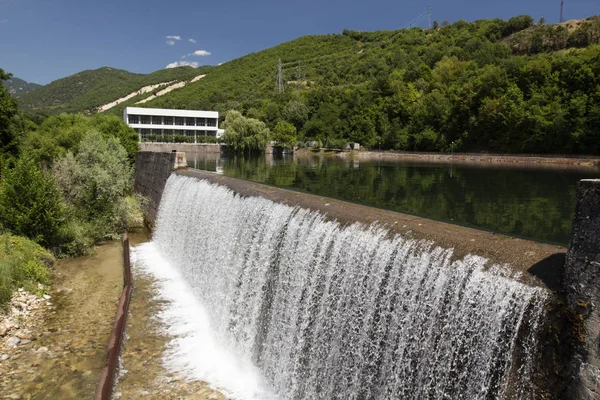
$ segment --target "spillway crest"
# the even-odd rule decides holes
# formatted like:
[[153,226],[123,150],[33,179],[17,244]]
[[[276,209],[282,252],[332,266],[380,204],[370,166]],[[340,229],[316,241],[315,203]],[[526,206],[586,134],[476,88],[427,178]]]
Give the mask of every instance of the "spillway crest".
[[484,267],[486,260],[475,255],[452,261],[452,249],[443,249],[430,242],[407,239],[378,227],[356,224],[348,226],[327,219],[320,213],[279,204],[259,197],[242,197],[223,187],[193,178],[173,174],[167,181],[159,211],[154,240],[162,256],[178,269],[198,300],[207,310],[212,330],[219,343],[238,357],[255,365],[271,394],[278,399],[460,399],[532,398],[531,366],[536,346],[535,333],[546,296],[542,289],[525,285],[510,278],[510,273],[498,266]]

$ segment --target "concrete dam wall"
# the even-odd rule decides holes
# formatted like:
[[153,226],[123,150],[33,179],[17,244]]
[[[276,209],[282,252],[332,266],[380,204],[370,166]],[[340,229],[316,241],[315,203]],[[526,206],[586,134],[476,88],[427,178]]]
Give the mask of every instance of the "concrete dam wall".
[[[149,197],[147,221],[158,226],[155,237],[201,294],[208,284],[222,285],[223,300],[213,307],[225,307],[214,317],[233,348],[257,365],[279,399],[286,390],[300,398],[350,398],[363,395],[369,398],[407,398],[457,396],[472,398],[554,398],[597,399],[598,319],[597,303],[598,221],[598,182],[582,184],[574,231],[565,269],[565,248],[525,240],[344,202],[275,188],[200,171],[180,169],[174,163],[186,164],[176,153],[141,153],[136,158],[136,190]],[[351,349],[337,348],[330,332],[341,332]],[[241,287],[263,288],[257,292],[227,288],[233,276]],[[323,320],[317,309],[333,307],[334,321]],[[473,369],[485,380],[476,392],[469,391],[478,379],[465,371]],[[231,246],[230,259],[224,264],[222,252],[211,253],[211,249]],[[305,347],[291,347],[277,337],[293,336]],[[206,265],[227,265],[227,274],[208,269]],[[412,366],[408,370],[398,369],[398,359]],[[448,310],[449,298],[462,299]],[[250,304],[257,314],[241,308],[241,304]],[[403,293],[412,301],[403,301],[393,293]],[[390,348],[375,347],[375,343],[392,343]],[[360,320],[363,327],[357,331],[351,326]],[[314,271],[307,276],[298,274],[297,270]],[[312,244],[306,242],[312,237],[321,238]],[[289,321],[301,324],[290,329]],[[209,276],[212,283],[197,278]],[[450,331],[433,328],[446,325]],[[471,343],[465,349],[458,343]],[[479,350],[465,351],[471,345]],[[330,282],[320,288],[319,281]]]

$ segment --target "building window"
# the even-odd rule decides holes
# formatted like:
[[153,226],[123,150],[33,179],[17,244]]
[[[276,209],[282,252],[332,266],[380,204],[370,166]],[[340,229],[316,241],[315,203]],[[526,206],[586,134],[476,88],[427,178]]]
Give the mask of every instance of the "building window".
[[195,131],[193,130],[186,130],[185,133],[186,136],[191,137],[195,137]]
[[152,124],[155,125],[162,125],[162,117],[160,116],[152,116]]
[[129,115],[128,118],[128,122],[131,124],[138,124],[140,119],[138,115]]
[[142,115],[141,118],[141,124],[151,124],[151,117],[146,115]]
[[166,129],[164,130],[163,131],[163,135],[166,136],[173,136],[173,130],[171,129]]
[[174,119],[175,125],[184,125],[184,118],[182,117],[175,117]]
[[206,126],[206,119],[204,118],[197,118],[197,126]]
[[207,126],[212,127],[216,127],[217,125],[217,120],[214,118],[207,118]]
[[164,124],[167,125],[173,125],[173,117],[164,117]]
[[186,117],[185,120],[185,125],[188,126],[195,126],[195,118],[191,117]]

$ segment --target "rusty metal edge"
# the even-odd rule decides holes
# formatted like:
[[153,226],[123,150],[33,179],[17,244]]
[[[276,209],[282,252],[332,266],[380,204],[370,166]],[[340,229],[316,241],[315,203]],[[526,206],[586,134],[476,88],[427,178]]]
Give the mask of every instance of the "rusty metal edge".
[[124,284],[118,307],[116,316],[108,344],[108,348],[107,355],[95,396],[95,400],[110,400],[117,371],[119,364],[119,356],[125,328],[130,300],[132,292],[132,286],[131,271],[129,251],[129,240],[126,233],[122,236],[123,256],[123,268]]

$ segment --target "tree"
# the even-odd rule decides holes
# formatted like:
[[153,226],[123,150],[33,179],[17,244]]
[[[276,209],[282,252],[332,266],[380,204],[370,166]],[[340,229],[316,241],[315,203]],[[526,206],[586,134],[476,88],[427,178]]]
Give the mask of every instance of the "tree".
[[96,129],[106,138],[113,137],[117,138],[127,153],[128,158],[132,164],[135,160],[135,156],[139,149],[139,139],[138,135],[133,128],[124,123],[122,119],[116,116],[103,114],[96,114],[93,118],[91,122],[92,127]]
[[309,112],[308,107],[303,103],[297,100],[292,100],[285,106],[282,112],[282,115],[284,119],[294,125],[297,129],[301,129],[306,121],[308,120]]
[[6,171],[0,186],[0,222],[2,226],[17,235],[22,235],[28,237],[45,247],[52,247],[58,245],[60,229],[65,222],[66,214],[59,191],[52,176],[42,171],[31,157],[24,155],[17,160],[14,168]]
[[78,147],[76,154],[69,152],[63,157],[56,161],[53,170],[58,185],[61,189],[66,201],[76,208],[78,216],[82,219],[113,218],[115,208],[120,198],[130,194],[132,187],[133,171],[128,161],[127,152],[116,138],[104,138],[98,131],[92,131],[83,138]]
[[264,151],[268,141],[269,131],[264,122],[251,118],[246,118],[239,112],[235,110],[228,111],[223,125],[225,130],[223,141],[235,151],[257,152]]
[[273,131],[272,137],[270,138],[276,142],[276,146],[279,146],[285,148],[293,148],[296,143],[296,127],[290,123],[285,121],[280,121],[276,126]]
[[31,132],[27,137],[24,144],[24,148],[38,159],[49,165],[56,159],[64,155],[69,151],[75,152],[79,144],[89,131],[98,131],[106,138],[115,137],[127,152],[129,160],[132,164],[139,149],[138,136],[134,130],[123,122],[121,118],[111,115],[98,114],[93,117],[87,117],[76,114],[62,114],[53,116],[45,120],[35,132]]
[[3,72],[5,71],[0,68],[0,152],[5,153],[9,153],[14,155],[17,153],[18,135],[13,125],[13,120],[17,113],[17,105],[15,100],[10,95],[2,83],[2,81],[10,79],[12,74]]

